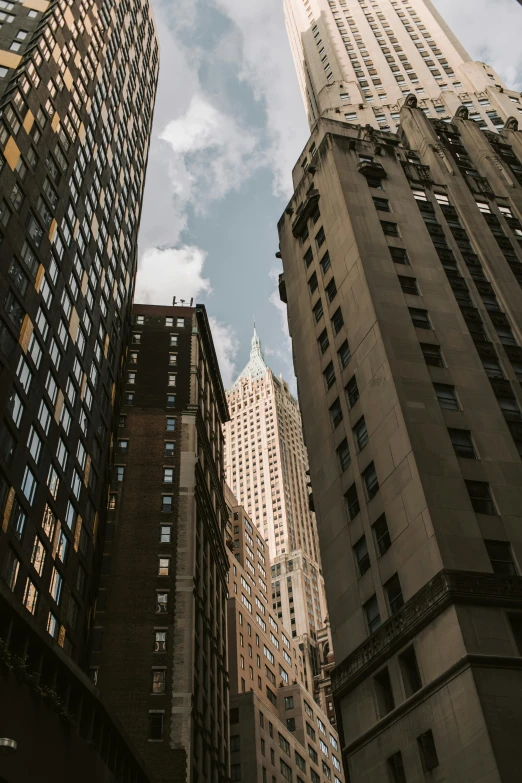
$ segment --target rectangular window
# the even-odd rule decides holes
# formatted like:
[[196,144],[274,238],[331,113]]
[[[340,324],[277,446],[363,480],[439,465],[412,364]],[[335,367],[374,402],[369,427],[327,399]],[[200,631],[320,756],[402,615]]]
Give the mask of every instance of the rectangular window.
[[491,494],[489,484],[485,482],[473,481],[465,481],[466,486],[474,511],[477,513],[492,515],[496,515],[496,509]]
[[166,431],[170,432],[174,432],[176,428],[176,419],[173,417],[166,417],[166,425],[165,427]]
[[161,694],[165,693],[166,685],[166,669],[152,669],[152,694]]
[[169,495],[163,495],[162,498],[162,506],[161,508],[162,512],[168,513],[172,512],[173,508],[173,496]]
[[358,451],[360,451],[367,445],[369,438],[367,428],[364,417],[361,417],[353,428],[353,433],[356,444]]
[[160,528],[160,543],[171,543],[172,526],[168,525],[161,525]]
[[332,424],[334,430],[340,424],[343,418],[343,415],[339,398],[338,397],[330,407],[329,411]]
[[174,394],[167,394],[167,398],[166,407],[169,408],[174,408],[176,405],[176,395]]
[[164,468],[163,471],[163,483],[168,484],[172,484],[174,481],[174,469],[172,468]]
[[369,500],[373,499],[377,493],[379,489],[379,485],[375,467],[373,462],[372,461],[362,474],[362,476],[367,496]]
[[158,741],[163,739],[164,729],[164,713],[160,712],[149,712],[149,739]]
[[373,202],[377,210],[387,212],[391,212],[390,205],[388,199],[380,197],[373,196]]
[[434,388],[439,404],[442,409],[455,410],[460,410],[459,403],[456,394],[455,388],[451,385],[434,383]]
[[405,265],[409,265],[410,263],[407,252],[404,248],[389,246],[389,250],[392,260],[396,263]]
[[335,297],[337,293],[336,283],[334,278],[333,277],[325,288],[325,291],[329,302],[332,302]]
[[334,314],[331,321],[335,336],[339,333],[341,329],[344,324],[344,321],[342,313],[340,306]]
[[414,277],[399,275],[398,278],[401,288],[404,294],[415,295],[419,295],[419,291],[417,281]]
[[155,633],[154,652],[166,652],[167,648],[167,630],[156,630]]
[[348,468],[351,462],[351,457],[348,443],[346,437],[337,448],[337,454],[341,471],[342,472]]
[[432,731],[430,730],[418,736],[417,741],[424,773],[430,772],[440,765],[439,763],[433,736]]
[[406,697],[410,696],[422,687],[422,683],[416,657],[414,648],[412,646],[399,655],[399,661]]
[[38,591],[34,585],[29,578],[26,581],[23,598],[23,604],[28,611],[34,615],[36,611],[38,600]]
[[345,388],[345,391],[348,399],[349,407],[352,408],[356,403],[359,399],[359,392],[355,375],[350,379],[350,380]]
[[329,346],[329,340],[328,336],[327,331],[325,328],[320,335],[318,339],[319,349],[320,347],[321,354],[324,354]]
[[380,719],[393,710],[395,706],[391,681],[387,666],[379,672],[374,678],[374,684],[377,701],[379,715]]
[[382,221],[381,219],[380,223],[384,234],[390,236],[399,237],[399,233],[397,224],[393,222],[387,221]]
[[317,274],[314,272],[308,281],[309,292],[311,296],[316,290],[317,290],[318,286]]
[[355,545],[353,548],[359,571],[359,575],[361,576],[369,570],[370,566],[370,559],[364,534]]
[[317,323],[323,317],[324,313],[323,307],[321,298],[320,300],[319,298],[318,300],[315,304],[312,309],[314,316],[315,322]]
[[338,351],[339,360],[342,368],[345,368],[349,363],[351,359],[351,354],[348,342],[349,341],[345,340]]
[[379,556],[381,556],[387,552],[391,545],[391,540],[386,518],[385,514],[382,514],[373,525],[373,529],[376,546]]
[[504,541],[484,540],[494,574],[507,575],[512,575],[516,576],[518,573],[516,565],[513,558],[512,549],[510,543]]
[[416,328],[429,330],[432,328],[429,317],[428,311],[418,308],[411,308],[410,306],[409,310],[413,323]]
[[331,388],[331,386],[335,383],[336,377],[335,379],[335,374],[333,362],[330,362],[327,366],[323,373],[327,389]]
[[316,246],[318,250],[324,243],[325,241],[325,233],[323,228],[321,227],[315,238]]
[[431,344],[420,343],[420,345],[425,361],[427,365],[432,366],[443,368],[445,365],[442,357],[441,350],[440,346]]
[[322,274],[325,275],[331,265],[330,257],[328,252],[327,251],[321,260],[320,263]]
[[398,574],[395,574],[385,583],[384,588],[391,614],[396,614],[404,604],[403,596]]
[[168,605],[168,592],[156,592],[156,613],[166,613]]
[[364,611],[369,631],[372,634],[381,624],[381,620],[376,595],[373,595],[363,606]]
[[158,557],[158,576],[169,576],[170,572],[170,557]]
[[20,566],[20,562],[12,549],[9,549],[4,561],[2,572],[2,576],[8,587],[12,592],[15,589]]
[[457,456],[470,459],[477,459],[477,456],[471,434],[468,430],[454,429],[448,429],[451,441]]
[[356,487],[355,483],[346,491],[345,496],[349,519],[352,520],[359,514],[360,510],[360,506]]
[[36,478],[30,468],[26,466],[22,482],[21,489],[29,504],[32,505],[35,497],[37,486],[37,482]]
[[387,759],[387,766],[392,783],[407,783],[403,761],[401,752],[399,750]]

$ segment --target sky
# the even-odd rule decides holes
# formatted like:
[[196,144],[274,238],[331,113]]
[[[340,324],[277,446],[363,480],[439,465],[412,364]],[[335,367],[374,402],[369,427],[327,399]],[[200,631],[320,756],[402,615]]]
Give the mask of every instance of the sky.
[[[278,300],[277,277],[282,268],[275,255],[278,249],[277,222],[291,196],[291,170],[308,138],[308,126],[287,39],[283,16],[283,0],[151,0],[160,41],[160,73],[139,240],[139,260],[135,302],[170,305],[174,296],[206,305],[225,387],[229,388],[248,360],[254,321],[269,365],[294,385],[291,346],[286,325],[286,307]],[[522,10],[516,0],[432,0],[473,58],[490,63],[513,89],[522,89]]]

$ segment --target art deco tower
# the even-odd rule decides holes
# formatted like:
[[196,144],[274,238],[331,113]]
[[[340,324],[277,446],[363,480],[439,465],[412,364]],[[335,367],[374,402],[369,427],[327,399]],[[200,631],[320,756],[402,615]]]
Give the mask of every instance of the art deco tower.
[[[227,482],[242,505],[246,508],[267,546],[267,572],[261,586],[267,595],[271,588],[273,608],[294,639],[306,634],[315,642],[318,629],[323,626],[327,612],[320,564],[315,516],[310,510],[307,482],[308,460],[303,440],[301,418],[297,402],[282,378],[276,378],[265,362],[258,334],[254,331],[250,360],[227,395],[231,420],[225,425],[225,466]],[[311,672],[307,672],[309,677],[308,686],[312,690]]]
[[489,65],[473,61],[429,0],[284,0],[287,29],[309,122],[311,128],[320,116],[365,125],[395,130],[398,124],[401,104],[408,93],[416,94],[420,106],[428,116],[442,119],[451,117],[462,103],[470,109],[470,113],[480,126],[492,130],[501,126],[508,116],[521,111],[505,91],[505,84]]
[[[100,560],[113,414],[134,289],[137,238],[158,71],[158,45],[149,2],[145,0],[97,0],[67,1],[28,0],[2,3],[0,17],[0,527],[0,635],[7,649],[27,657],[26,666],[33,680],[67,693],[65,702],[80,728],[78,692],[80,672],[71,662],[86,666],[95,579]],[[21,754],[26,762],[42,763],[35,746]],[[9,709],[10,731],[20,729]],[[40,716],[46,732],[53,723]],[[30,724],[31,709],[23,716]]]
[[[286,301],[312,485],[336,664],[332,680],[347,779],[412,783],[426,779],[515,783],[520,776],[517,730],[522,686],[522,137],[518,127],[521,94],[504,87],[489,67],[467,61],[460,46],[426,2],[351,2],[286,4],[301,20],[311,18],[292,47],[303,46],[305,61],[299,61],[313,132],[293,171],[294,194],[278,224],[284,273],[280,276],[280,297]],[[363,85],[356,70],[335,72],[355,50]],[[348,123],[337,110],[344,94],[352,107]],[[333,77],[320,75],[318,63],[325,57]],[[397,101],[396,118],[380,92]]]

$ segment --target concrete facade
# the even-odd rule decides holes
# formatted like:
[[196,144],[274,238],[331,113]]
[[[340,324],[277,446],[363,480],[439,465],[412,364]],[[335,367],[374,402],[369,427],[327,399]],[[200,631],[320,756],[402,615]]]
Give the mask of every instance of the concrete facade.
[[511,114],[522,115],[520,94],[509,89],[490,65],[473,61],[429,0],[358,0],[284,0],[286,26],[310,127],[321,117],[394,130],[398,127],[400,109],[407,94],[414,93],[427,116],[450,119],[463,102],[483,127],[492,130],[500,128]]
[[224,494],[222,425],[228,417],[226,401],[205,309],[199,305],[194,308],[134,305],[133,330],[126,363],[123,399],[110,486],[108,527],[93,631],[92,674],[106,700],[111,705],[146,762],[156,783],[225,783],[229,780],[228,683],[226,640],[226,580],[228,564],[224,540],[227,515]]
[[450,123],[428,119],[412,94],[402,108],[398,136],[320,119],[294,171],[295,193],[278,225],[283,266],[279,292],[286,301],[310,468],[336,662],[333,683],[346,769],[354,781],[417,781],[433,770],[438,779],[514,783],[520,776],[515,724],[520,721],[522,686],[522,538],[519,530],[522,519],[522,252],[522,135],[511,118],[500,135],[481,129],[462,107]]

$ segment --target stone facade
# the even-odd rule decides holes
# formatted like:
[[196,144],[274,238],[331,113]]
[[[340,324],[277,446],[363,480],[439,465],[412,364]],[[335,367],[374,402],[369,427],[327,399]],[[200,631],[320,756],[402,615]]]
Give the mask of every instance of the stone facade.
[[522,539],[520,532],[522,501],[522,251],[522,136],[512,118],[500,134],[482,130],[462,108],[450,122],[429,120],[412,95],[403,105],[398,136],[321,119],[294,170],[295,193],[279,223],[283,268],[279,291],[286,301],[307,447],[336,662],[333,685],[346,768],[354,781],[415,781],[431,770],[448,779],[514,782],[519,778],[515,728],[522,690]]

